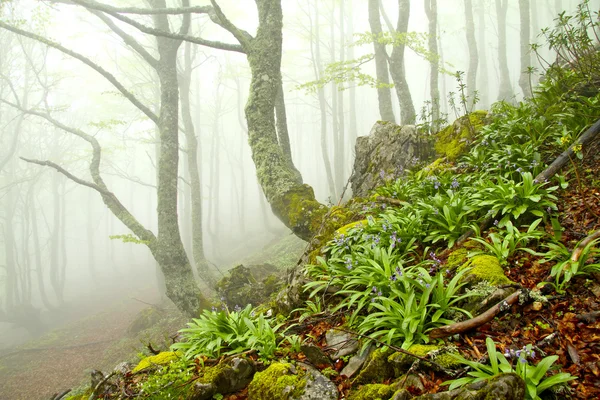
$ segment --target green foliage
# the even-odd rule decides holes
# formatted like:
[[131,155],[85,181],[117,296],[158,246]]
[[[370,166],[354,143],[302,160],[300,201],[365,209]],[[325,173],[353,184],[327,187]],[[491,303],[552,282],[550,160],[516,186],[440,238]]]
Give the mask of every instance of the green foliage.
[[276,325],[274,321],[255,311],[249,304],[245,309],[229,311],[204,310],[200,318],[194,319],[188,323],[188,327],[178,331],[183,335],[184,341],[172,345],[172,350],[184,350],[184,356],[189,359],[201,355],[216,358],[224,354],[234,354],[250,350],[256,350],[263,358],[272,358],[277,348],[277,338],[276,334],[281,325]]
[[[506,264],[509,257],[519,250],[528,250],[525,246],[532,240],[540,239],[545,233],[536,229],[543,220],[540,218],[533,222],[528,228],[526,232],[521,232],[508,220],[502,229],[497,232],[493,232],[488,235],[490,242],[480,237],[473,238],[471,239],[483,245],[486,251],[492,254],[498,258],[502,264]],[[469,253],[469,256],[480,254],[485,252],[480,250],[476,250]]]
[[[558,373],[549,377],[544,379],[548,371],[557,360],[559,356],[552,356],[546,357],[535,365],[530,365],[529,360],[535,357],[531,343],[519,351],[508,351],[504,354],[497,351],[494,341],[489,336],[486,340],[486,345],[488,352],[489,364],[484,364],[477,362],[468,360],[459,355],[451,355],[462,363],[472,368],[467,377],[444,382],[444,385],[450,385],[449,389],[451,390],[462,386],[491,378],[502,373],[515,373],[521,377],[526,382],[526,399],[540,400],[540,394],[546,390],[565,383],[577,378],[567,373]],[[509,362],[509,358],[513,360]]]
[[144,399],[149,399],[158,400],[168,398],[174,398],[172,399],[182,398],[188,390],[194,376],[194,365],[185,359],[179,359],[169,362],[168,364],[161,366],[153,373],[148,375],[147,378],[138,384],[139,392],[138,397]]
[[[575,277],[600,272],[600,262],[594,262],[594,258],[600,255],[600,249],[598,245],[600,243],[600,239],[596,239],[591,241],[584,246],[576,260],[574,260],[570,251],[562,243],[550,243],[545,245],[549,250],[544,255],[542,262],[556,261],[551,270],[551,277],[554,278],[554,287],[558,293],[564,293],[571,280]],[[579,247],[582,241],[579,241],[575,248]]]

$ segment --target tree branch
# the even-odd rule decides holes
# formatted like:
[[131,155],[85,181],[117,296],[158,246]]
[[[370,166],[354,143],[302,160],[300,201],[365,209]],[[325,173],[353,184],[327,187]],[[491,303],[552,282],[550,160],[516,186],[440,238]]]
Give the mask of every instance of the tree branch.
[[71,4],[75,3],[87,7],[103,7],[101,11],[114,13],[144,15],[158,15],[165,14],[170,15],[193,14],[209,14],[212,10],[212,6],[194,6],[170,8],[160,8],[154,9],[131,7],[116,7],[100,3],[90,0],[84,1],[70,0],[54,0],[55,3]]
[[128,100],[154,122],[158,122],[158,117],[129,91],[109,72],[86,57],[46,38],[10,25],[0,20],[0,27],[19,35],[35,40],[48,46],[56,49],[70,56],[79,60],[99,73],[121,92]]
[[429,332],[429,337],[432,339],[442,338],[467,331],[480,326],[490,321],[499,313],[507,309],[518,300],[522,292],[520,289],[485,312],[475,317],[468,320],[436,328]]
[[245,49],[253,38],[249,33],[238,28],[228,19],[221,9],[216,0],[210,0],[214,10],[214,14],[209,14],[210,19],[212,21],[231,33],[238,41],[243,48]]
[[[109,18],[103,13],[92,9],[88,9],[88,11],[96,16],[100,19],[115,33],[122,38],[125,44],[129,46],[141,56],[149,65],[155,69],[158,67],[158,59],[153,56],[138,42],[131,36],[125,32],[120,28]],[[108,15],[110,15],[114,17],[113,13]]]
[[[97,2],[86,0],[71,0],[68,2],[62,2],[65,4],[77,4],[89,10],[90,9],[105,12],[117,19],[134,27],[140,31],[147,34],[164,37],[177,40],[181,40],[221,50],[245,53],[245,51],[241,45],[208,40],[193,36],[169,32],[147,26],[132,19],[122,15],[117,12],[111,11],[111,7]],[[153,15],[161,15],[166,13],[156,13]]]

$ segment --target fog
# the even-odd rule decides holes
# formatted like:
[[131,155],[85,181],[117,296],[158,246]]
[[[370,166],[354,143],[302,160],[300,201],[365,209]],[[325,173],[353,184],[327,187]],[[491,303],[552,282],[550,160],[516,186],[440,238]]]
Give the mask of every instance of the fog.
[[[136,297],[141,290],[153,302],[162,290],[156,261],[146,243],[109,210],[98,191],[80,182],[93,182],[89,167],[93,154],[92,146],[73,130],[94,137],[103,149],[99,170],[107,187],[144,228],[158,234],[157,191],[157,167],[160,155],[157,125],[100,73],[72,55],[79,54],[108,73],[152,112],[160,113],[161,92],[156,73],[140,53],[158,58],[156,38],[101,12],[113,28],[83,6],[66,1],[0,1],[0,21],[68,48],[71,55],[0,26],[0,241],[0,348],[15,346],[51,328],[94,311],[118,299]],[[353,45],[360,33],[370,32],[367,0],[282,0],[284,18],[282,75],[292,160],[305,182],[314,188],[316,199],[325,204],[337,204],[352,169],[355,136],[367,135],[375,121],[380,120],[377,89],[357,82],[343,82],[343,92],[330,83],[324,83],[321,100],[318,88],[306,89],[298,87],[314,80],[329,64],[373,53],[373,44]],[[203,250],[210,269],[217,279],[237,261],[292,232],[273,214],[260,186],[248,141],[248,128],[244,111],[250,88],[251,74],[245,54],[183,43],[177,53],[180,74],[186,67],[186,56],[190,61],[190,113],[197,137]],[[468,72],[470,59],[462,0],[438,1],[438,39],[440,62],[447,73],[439,75],[440,109],[452,121],[456,116],[446,95],[457,90],[456,71]],[[480,101],[473,108],[486,109],[499,98],[501,77],[498,61],[498,26],[495,1],[476,0],[472,3],[479,60],[477,90]],[[188,145],[182,113],[179,119],[179,174],[177,193],[179,231],[189,259],[193,264],[191,179],[187,155]],[[508,1],[506,35],[509,76],[515,102],[522,100],[519,1]],[[430,98],[430,61],[407,47],[405,57],[406,78],[417,114]],[[531,43],[544,43],[538,36],[543,27],[550,26],[560,10],[572,10],[578,2],[535,0],[531,2]],[[220,0],[219,5],[232,24],[254,35],[259,22],[254,0]],[[206,14],[192,14],[189,35],[220,42],[237,43],[231,33],[213,23]],[[427,47],[428,20],[421,1],[412,1],[408,31],[425,34],[412,47]],[[398,14],[398,1],[382,0],[382,7],[394,28]],[[145,1],[110,1],[110,6],[149,8]],[[361,73],[376,76],[374,59],[359,66]],[[152,27],[152,16],[123,14],[136,21]],[[328,181],[322,148],[324,143],[334,182],[333,186]],[[397,123],[401,114],[398,100],[392,88],[392,104]],[[114,30],[120,30],[140,47],[136,52]],[[181,15],[170,15],[171,30],[179,30]],[[49,161],[64,169],[62,174],[50,165],[34,164],[30,160]],[[194,270],[204,294],[211,295],[202,276]],[[555,57],[547,50],[539,50],[551,62]],[[321,34],[318,47],[314,37],[317,25]],[[167,6],[180,7],[180,1],[167,1]],[[209,5],[208,1],[195,0],[191,5]],[[541,69],[534,55],[531,66]],[[592,1],[589,6],[597,10],[599,1]],[[383,31],[389,28],[382,15]]]

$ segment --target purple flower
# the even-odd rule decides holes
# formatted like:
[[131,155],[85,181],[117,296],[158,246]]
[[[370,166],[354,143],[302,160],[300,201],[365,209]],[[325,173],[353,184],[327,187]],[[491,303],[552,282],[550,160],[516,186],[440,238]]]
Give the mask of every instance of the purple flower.
[[459,183],[456,178],[454,178],[451,184],[451,186],[453,189],[457,189],[459,187]]
[[498,226],[499,222],[498,220],[495,220],[493,224],[494,226]]

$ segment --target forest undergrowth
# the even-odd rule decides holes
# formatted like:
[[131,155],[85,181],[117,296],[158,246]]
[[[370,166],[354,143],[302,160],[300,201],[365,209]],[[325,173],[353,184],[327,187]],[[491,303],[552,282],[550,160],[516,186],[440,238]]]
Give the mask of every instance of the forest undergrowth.
[[[303,348],[310,344],[328,352],[324,333],[333,328],[356,335],[364,349],[370,345],[410,353],[415,345],[432,344],[447,351],[461,367],[451,372],[446,368],[423,370],[411,367],[421,380],[421,388],[411,387],[411,394],[435,393],[512,371],[524,378],[527,398],[597,398],[600,394],[600,232],[600,141],[597,134],[583,144],[580,139],[600,117],[600,94],[598,90],[600,58],[594,47],[597,19],[582,7],[574,18],[562,14],[556,29],[544,31],[550,47],[559,53],[559,62],[547,66],[546,73],[532,98],[518,104],[496,103],[489,112],[489,121],[468,144],[468,150],[453,163],[443,158],[420,164],[391,179],[382,174],[382,184],[369,199],[354,199],[350,224],[340,228],[311,264],[302,267],[306,278],[304,304],[289,315],[272,315],[272,303],[260,306],[231,309],[217,304],[189,323],[169,352],[160,353],[171,362],[151,364],[156,368],[134,370],[118,382],[113,398],[180,398],[191,383],[205,378],[205,369],[239,353],[255,361],[261,370],[278,360],[308,361]],[[490,319],[449,335],[443,334],[448,325],[467,323],[474,317],[473,304],[499,289],[518,293]],[[349,360],[341,357],[329,365],[314,365],[333,381],[341,394],[352,396],[358,385],[340,373]],[[546,177],[547,166],[562,154],[569,158],[559,173]],[[230,400],[248,398],[248,387],[234,393],[215,397]],[[469,109],[463,96],[458,107]]]

